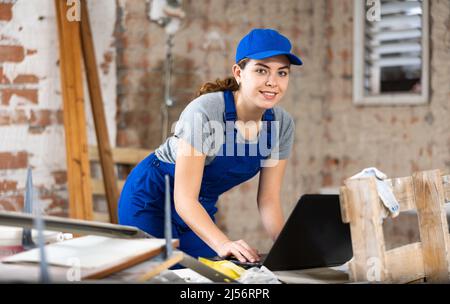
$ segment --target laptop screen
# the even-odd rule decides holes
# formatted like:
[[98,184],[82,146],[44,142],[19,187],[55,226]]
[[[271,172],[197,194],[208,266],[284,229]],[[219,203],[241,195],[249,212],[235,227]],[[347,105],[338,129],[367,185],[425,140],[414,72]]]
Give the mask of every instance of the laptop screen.
[[272,271],[309,269],[312,268],[337,266],[345,263],[351,259],[353,255],[352,248],[349,224],[342,222],[339,199],[339,195],[314,195],[308,194],[301,197],[288,219],[285,225],[266,258],[262,264]]

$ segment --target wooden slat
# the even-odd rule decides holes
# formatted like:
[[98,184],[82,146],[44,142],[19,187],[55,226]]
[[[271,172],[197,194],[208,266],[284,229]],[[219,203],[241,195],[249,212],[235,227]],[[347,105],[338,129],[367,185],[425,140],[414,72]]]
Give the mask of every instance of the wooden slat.
[[116,185],[116,179],[114,171],[114,164],[112,159],[111,150],[104,109],[100,83],[98,73],[94,47],[89,18],[89,14],[87,8],[87,1],[83,0],[81,3],[81,40],[87,79],[92,111],[100,157],[103,180],[111,223],[117,223],[117,204],[119,196],[119,192]]
[[[152,258],[157,256],[159,254],[163,253],[164,247],[152,250],[131,258],[125,259],[114,264],[115,265],[110,265],[106,266],[101,269],[95,270],[82,275],[82,280],[90,280],[101,279],[118,272],[131,267],[138,264],[146,261]],[[175,248],[179,246],[179,240],[173,240],[173,247]]]
[[[92,188],[92,193],[95,195],[105,195],[105,190],[103,182],[101,179],[93,179],[91,180]],[[121,191],[124,185],[125,181],[123,180],[118,180],[117,183],[117,188]]]
[[93,221],[101,222],[106,223],[110,223],[109,214],[104,212],[93,211]]
[[[400,211],[402,212],[416,209],[415,197],[414,194],[413,181],[411,176],[407,177],[395,178],[386,180],[387,184],[389,185],[400,205]],[[450,203],[450,175],[445,175],[441,177],[444,189],[445,197],[445,201]]]
[[175,253],[164,261],[155,266],[150,269],[144,274],[139,277],[137,281],[139,282],[143,282],[147,281],[151,279],[163,271],[169,268],[183,260],[184,253],[180,252],[175,252]]
[[347,202],[348,202],[348,192],[346,187],[340,187],[340,204],[341,216],[343,223],[349,223],[351,218],[350,213],[351,210],[350,209]]
[[387,267],[392,277],[392,283],[409,283],[424,278],[425,275],[422,251],[422,247],[420,242],[399,247],[391,250],[386,253]]
[[411,176],[407,177],[395,178],[385,181],[390,187],[400,206],[400,212],[416,209],[415,199],[412,178]]
[[444,192],[442,180],[442,176],[439,170],[431,170],[433,171],[418,172],[413,175],[413,180],[415,192],[420,234],[423,251],[424,269],[427,282],[436,283],[445,283],[449,282],[449,262],[447,259],[447,253],[449,250],[447,217],[444,202]]
[[348,215],[350,222],[353,252],[353,258],[350,264],[350,279],[353,281],[390,281],[389,273],[386,271],[385,244],[382,226],[383,212],[378,196],[375,179],[371,177],[372,178],[350,179],[345,181],[345,185],[347,189],[345,197],[347,206],[351,211]]
[[[146,149],[128,148],[121,148],[117,147],[112,149],[112,156],[114,163],[119,164],[131,165],[135,165],[146,157],[154,151]],[[99,161],[99,155],[98,150],[96,146],[89,146],[89,157],[91,161]]]
[[81,67],[81,47],[79,22],[69,22],[66,17],[66,13],[68,9],[65,1],[55,0],[56,13],[59,38],[60,60],[61,79],[63,102],[63,109],[67,162],[68,187],[69,195],[69,216],[73,218],[90,220],[92,217],[92,197],[90,185],[90,181],[86,126],[84,106],[83,83]]

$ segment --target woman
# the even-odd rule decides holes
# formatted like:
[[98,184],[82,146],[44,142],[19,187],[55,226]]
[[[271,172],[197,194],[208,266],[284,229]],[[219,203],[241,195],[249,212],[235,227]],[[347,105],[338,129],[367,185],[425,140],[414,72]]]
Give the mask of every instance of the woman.
[[179,249],[194,257],[234,256],[242,262],[259,262],[259,253],[243,240],[230,240],[214,223],[215,206],[220,195],[228,190],[260,173],[257,201],[262,221],[271,238],[275,240],[282,228],[284,221],[281,206],[280,191],[286,164],[293,142],[294,123],[289,114],[279,107],[275,107],[280,101],[287,90],[291,65],[302,65],[302,61],[291,53],[291,44],[288,39],[272,29],[254,29],[241,40],[236,50],[236,63],[232,68],[233,77],[214,83],[207,83],[200,89],[199,96],[188,105],[182,113],[172,136],[153,153],[136,166],[127,179],[119,201],[119,220],[120,224],[136,226],[156,237],[164,237],[164,176],[169,174],[172,204],[172,236],[180,240]]

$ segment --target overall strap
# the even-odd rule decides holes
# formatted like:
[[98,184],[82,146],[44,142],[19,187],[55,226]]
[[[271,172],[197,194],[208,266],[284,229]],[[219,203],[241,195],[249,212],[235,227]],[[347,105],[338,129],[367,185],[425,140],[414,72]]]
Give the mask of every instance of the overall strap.
[[269,109],[265,111],[263,115],[263,121],[266,121],[267,131],[267,143],[269,150],[272,148],[272,143],[271,138],[272,140],[271,133],[271,122],[275,120],[275,117],[273,109]]
[[224,122],[229,121],[236,121],[237,117],[237,116],[233,94],[231,90],[225,90],[224,92],[225,106],[224,118]]

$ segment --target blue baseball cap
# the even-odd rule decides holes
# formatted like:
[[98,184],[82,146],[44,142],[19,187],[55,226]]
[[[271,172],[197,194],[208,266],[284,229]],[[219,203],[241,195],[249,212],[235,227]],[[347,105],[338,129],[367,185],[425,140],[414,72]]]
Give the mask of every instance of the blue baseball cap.
[[285,37],[275,30],[271,29],[253,29],[239,42],[236,53],[236,64],[244,58],[257,59],[262,59],[285,54],[293,65],[302,65],[303,63],[301,59],[295,55],[291,53],[292,46],[288,38]]

